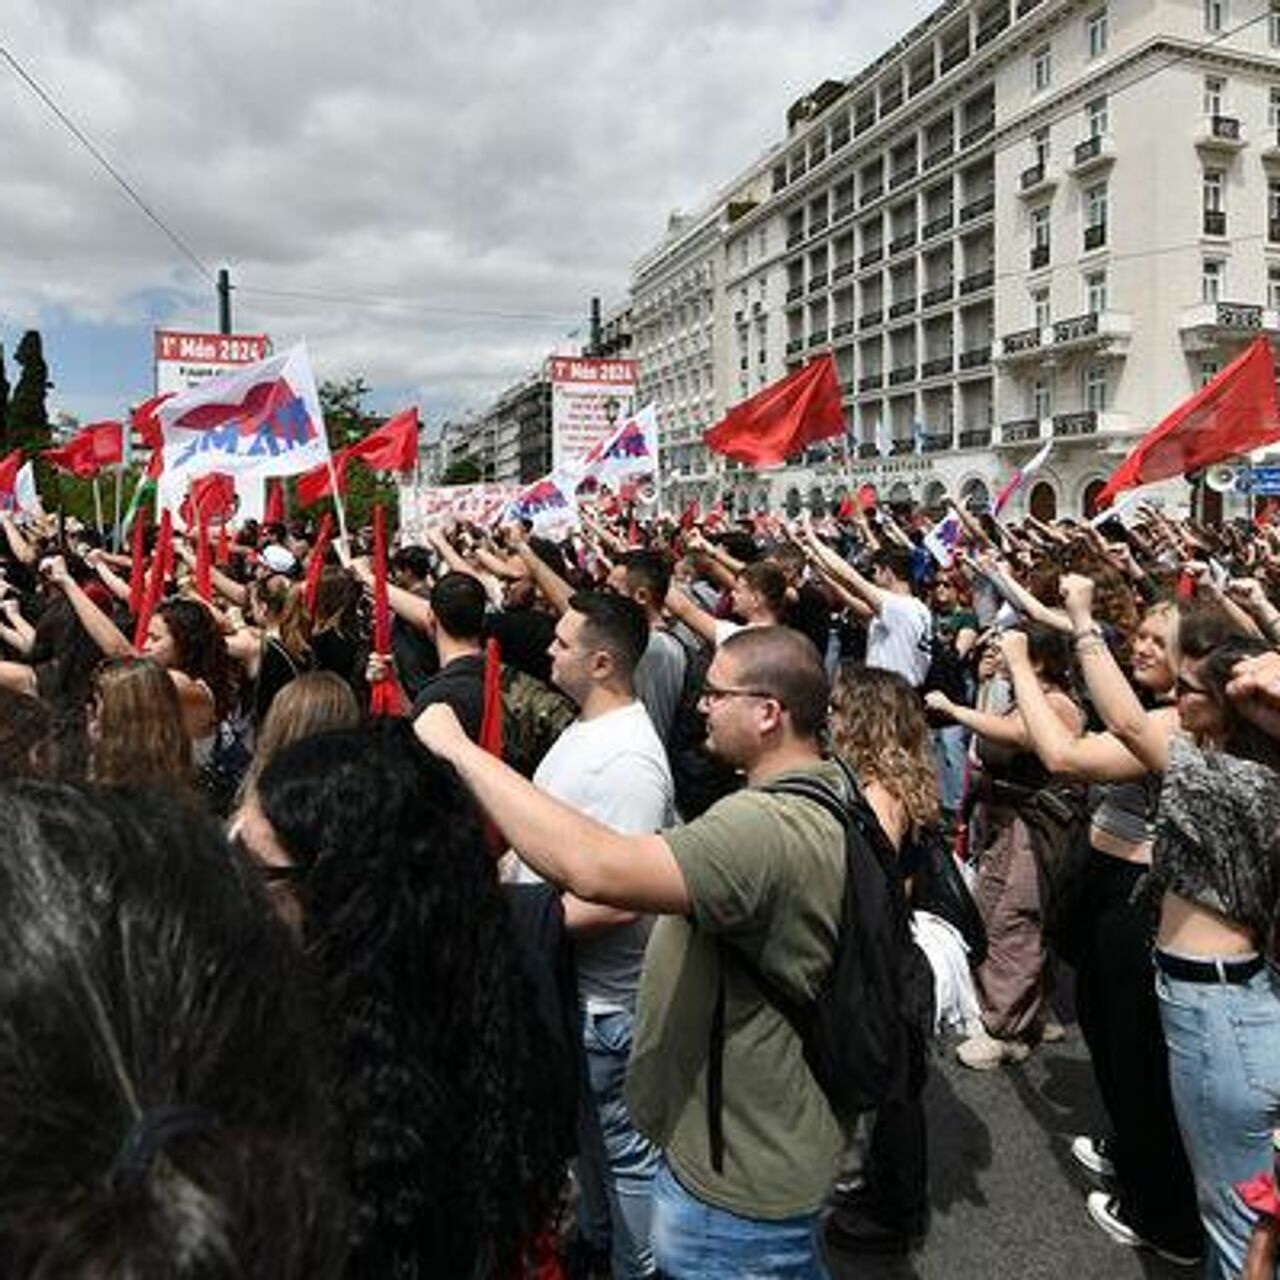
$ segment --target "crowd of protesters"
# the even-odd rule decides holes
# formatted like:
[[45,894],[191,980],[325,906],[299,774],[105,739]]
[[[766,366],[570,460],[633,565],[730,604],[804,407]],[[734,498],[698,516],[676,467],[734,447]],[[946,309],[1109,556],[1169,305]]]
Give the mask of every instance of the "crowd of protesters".
[[[526,523],[440,526],[388,553],[366,530],[334,545],[307,520],[239,528],[217,557],[163,523],[117,548],[71,521],[0,516],[0,974],[0,1274],[7,1276],[339,1277],[824,1276],[823,1250],[908,1251],[928,1233],[927,1128],[920,1094],[936,1053],[979,1071],[1014,1066],[1066,1032],[1058,1016],[1069,986],[1109,1128],[1070,1147],[1096,1185],[1081,1207],[1082,1226],[1220,1278],[1275,1275],[1280,1199],[1272,1175],[1280,1100],[1280,534],[1242,521],[1210,527],[1142,505],[1110,520],[1003,520],[951,507],[963,535],[941,547],[923,515],[845,505],[837,516],[672,519],[586,509],[572,533],[536,537]],[[879,1105],[850,1120],[812,1066],[806,1019],[848,939],[853,821],[895,881],[887,900],[931,984],[927,1034],[903,1036]]]

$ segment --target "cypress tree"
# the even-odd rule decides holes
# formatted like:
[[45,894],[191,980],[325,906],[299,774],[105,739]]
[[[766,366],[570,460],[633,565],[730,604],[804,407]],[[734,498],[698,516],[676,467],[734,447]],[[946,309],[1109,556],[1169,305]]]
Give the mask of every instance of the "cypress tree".
[[49,442],[49,423],[46,401],[47,392],[52,385],[48,376],[48,367],[44,358],[40,334],[33,330],[24,334],[14,353],[20,372],[9,401],[7,420],[8,447],[20,446],[32,451],[47,447]]

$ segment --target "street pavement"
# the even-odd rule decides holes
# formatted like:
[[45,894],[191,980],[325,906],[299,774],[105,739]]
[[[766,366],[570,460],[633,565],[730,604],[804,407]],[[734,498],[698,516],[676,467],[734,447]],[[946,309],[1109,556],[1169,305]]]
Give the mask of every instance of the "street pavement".
[[1176,1267],[1149,1253],[1117,1246],[1090,1222],[1085,1207],[1085,1194],[1096,1185],[1074,1162],[1068,1148],[1074,1135],[1106,1131],[1078,1025],[1069,1024],[1067,1041],[1038,1048],[1025,1064],[984,1072],[969,1071],[955,1062],[952,1041],[935,1053],[926,1092],[930,1149],[931,1225],[925,1244],[905,1259],[892,1260],[831,1253],[829,1260],[834,1280],[1126,1280],[1188,1280],[1200,1274],[1199,1268]]

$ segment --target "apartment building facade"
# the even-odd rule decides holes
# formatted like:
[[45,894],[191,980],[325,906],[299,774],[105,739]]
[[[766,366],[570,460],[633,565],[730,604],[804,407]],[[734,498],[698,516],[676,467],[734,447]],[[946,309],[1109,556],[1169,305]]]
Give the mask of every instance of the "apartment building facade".
[[[1047,467],[1020,503],[1041,515],[1080,514],[1138,436],[1261,333],[1280,340],[1280,6],[1232,0],[950,0],[849,82],[827,82],[790,109],[786,139],[637,265],[632,309],[695,257],[711,274],[711,350],[699,352],[715,386],[699,385],[700,409],[722,410],[817,354],[833,353],[844,392],[850,438],[810,451],[800,464],[756,474],[700,456],[684,397],[672,395],[666,346],[678,329],[635,327],[642,387],[676,426],[664,456],[668,502],[714,487],[739,508],[827,506],[861,483],[872,483],[887,500],[933,505],[944,491],[981,503],[1048,438],[1055,442]],[[1167,485],[1169,501],[1185,502],[1186,484]]]

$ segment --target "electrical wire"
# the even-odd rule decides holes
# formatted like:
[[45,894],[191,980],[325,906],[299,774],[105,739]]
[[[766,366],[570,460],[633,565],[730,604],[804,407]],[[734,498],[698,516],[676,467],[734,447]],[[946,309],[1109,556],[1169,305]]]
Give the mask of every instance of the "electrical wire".
[[542,323],[576,323],[581,317],[560,313],[520,312],[474,308],[436,306],[405,300],[384,297],[362,296],[299,290],[285,290],[233,284],[233,291],[240,294],[270,298],[323,302],[362,307],[388,307],[436,315],[537,322]]

